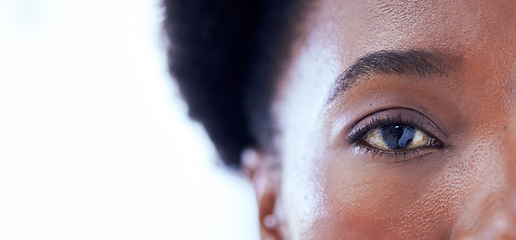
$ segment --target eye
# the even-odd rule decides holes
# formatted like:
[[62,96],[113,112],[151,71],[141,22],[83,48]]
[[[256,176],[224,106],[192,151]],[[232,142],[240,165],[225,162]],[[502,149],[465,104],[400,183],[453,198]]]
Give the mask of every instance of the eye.
[[422,113],[414,110],[403,108],[392,108],[373,113],[361,119],[352,125],[348,131],[346,141],[357,149],[361,151],[365,154],[371,153],[371,157],[377,156],[392,157],[398,161],[402,160],[408,160],[418,156],[422,156],[436,151],[446,149],[444,142],[440,140],[445,138],[446,133],[433,121]]
[[419,148],[429,146],[435,140],[423,131],[417,128],[408,125],[400,124],[392,124],[383,126],[373,129],[366,133],[362,140],[366,142],[373,147],[383,150],[403,150]]

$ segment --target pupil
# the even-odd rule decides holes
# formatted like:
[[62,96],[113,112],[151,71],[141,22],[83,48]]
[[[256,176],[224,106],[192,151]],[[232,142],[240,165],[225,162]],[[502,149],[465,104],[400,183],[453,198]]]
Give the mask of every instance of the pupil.
[[415,133],[415,128],[405,125],[388,125],[381,128],[381,134],[382,138],[388,147],[392,149],[402,149],[407,147],[412,141],[414,137]]

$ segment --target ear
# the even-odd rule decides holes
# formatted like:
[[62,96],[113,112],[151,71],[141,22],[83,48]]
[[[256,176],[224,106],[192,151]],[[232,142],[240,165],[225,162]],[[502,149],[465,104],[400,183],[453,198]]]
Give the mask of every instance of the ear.
[[242,155],[243,170],[246,177],[249,179],[253,186],[255,191],[258,207],[261,238],[279,240],[285,239],[285,226],[280,202],[281,178],[277,162],[271,157],[255,149],[246,149]]

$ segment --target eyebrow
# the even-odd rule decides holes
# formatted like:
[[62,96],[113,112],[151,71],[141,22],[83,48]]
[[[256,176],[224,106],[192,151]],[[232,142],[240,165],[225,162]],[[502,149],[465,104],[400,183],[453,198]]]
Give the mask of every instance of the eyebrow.
[[411,75],[423,77],[431,75],[445,75],[454,61],[440,54],[419,50],[407,50],[401,51],[384,50],[375,52],[362,57],[357,60],[345,71],[341,73],[333,85],[330,94],[329,102],[333,101],[336,97],[345,92],[362,80],[374,75],[382,74],[383,75]]

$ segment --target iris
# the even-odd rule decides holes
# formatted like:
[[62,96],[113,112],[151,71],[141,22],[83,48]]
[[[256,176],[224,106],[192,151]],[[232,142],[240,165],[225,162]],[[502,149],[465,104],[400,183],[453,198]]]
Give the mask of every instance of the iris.
[[389,125],[385,126],[380,129],[381,135],[383,140],[389,148],[394,149],[403,149],[410,145],[415,135],[415,128],[405,125],[394,125]]

